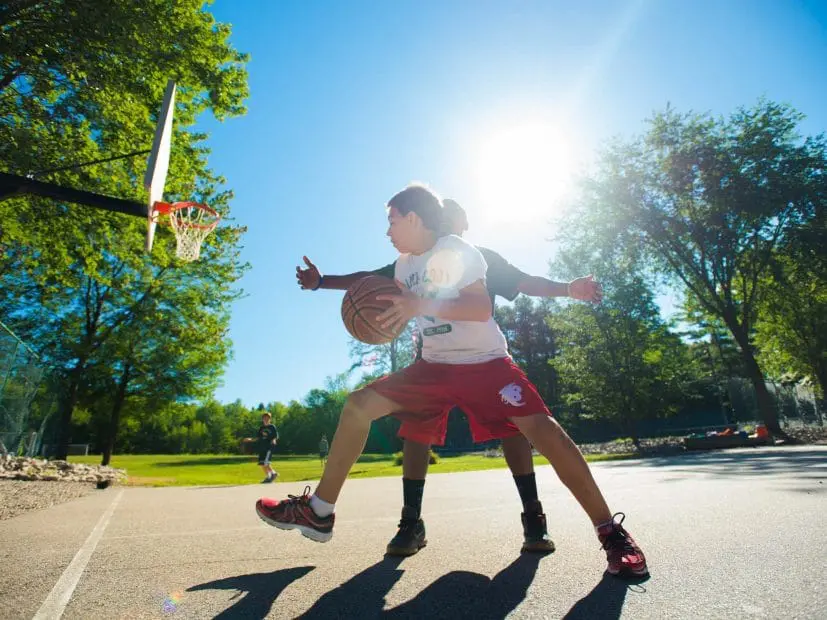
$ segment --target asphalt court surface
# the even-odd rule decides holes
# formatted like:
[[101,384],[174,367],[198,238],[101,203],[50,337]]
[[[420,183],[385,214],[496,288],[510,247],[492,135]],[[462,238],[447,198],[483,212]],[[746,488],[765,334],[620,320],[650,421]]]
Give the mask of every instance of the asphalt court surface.
[[432,475],[426,485],[423,512],[430,544],[417,555],[403,560],[383,557],[384,547],[396,530],[402,495],[399,478],[349,480],[338,504],[334,540],[324,545],[264,525],[254,513],[254,501],[263,494],[279,497],[303,491],[303,483],[185,488],[112,488],[57,506],[0,522],[0,618],[422,618],[827,618],[825,583],[827,446],[735,450],[593,465],[594,474],[612,508],[627,513],[626,525],[647,553],[652,577],[644,583],[630,585],[603,574],[606,559],[583,512],[548,467],[538,468],[538,487],[558,551],[542,558],[521,553],[520,503],[508,470]]

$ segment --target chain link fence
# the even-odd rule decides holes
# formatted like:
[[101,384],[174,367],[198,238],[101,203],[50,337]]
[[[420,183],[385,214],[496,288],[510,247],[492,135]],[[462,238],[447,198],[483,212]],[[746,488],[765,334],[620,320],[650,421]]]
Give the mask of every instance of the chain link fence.
[[[32,426],[31,409],[43,383],[44,371],[37,354],[14,334],[7,326],[0,322],[0,454],[23,455],[33,456],[38,452],[40,445],[41,429]],[[40,426],[45,422],[45,417]]]

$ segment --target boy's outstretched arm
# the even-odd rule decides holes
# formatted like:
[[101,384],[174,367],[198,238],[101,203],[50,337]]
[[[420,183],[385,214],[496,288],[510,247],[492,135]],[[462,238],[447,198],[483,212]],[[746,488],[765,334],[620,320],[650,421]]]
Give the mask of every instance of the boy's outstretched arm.
[[568,283],[553,281],[543,277],[535,276],[526,276],[520,282],[517,289],[520,293],[536,297],[559,297],[566,296],[583,301],[598,303],[602,302],[602,288],[599,282],[595,282],[593,274],[585,277],[578,278]]
[[305,270],[298,266],[296,268],[296,273],[297,281],[301,289],[306,290],[328,289],[347,290],[352,284],[361,279],[374,274],[374,272],[368,271],[361,271],[343,275],[326,275],[322,276],[316,265],[312,263],[308,257],[304,256],[303,259],[306,265]]

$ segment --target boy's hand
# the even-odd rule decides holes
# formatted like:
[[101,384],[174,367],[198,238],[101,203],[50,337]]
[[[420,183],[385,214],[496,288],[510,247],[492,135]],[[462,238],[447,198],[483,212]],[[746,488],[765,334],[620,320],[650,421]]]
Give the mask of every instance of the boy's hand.
[[401,329],[405,325],[414,317],[419,314],[421,299],[417,295],[410,291],[404,291],[399,294],[393,294],[377,295],[376,299],[380,301],[389,301],[394,302],[392,306],[377,316],[376,321],[380,323],[383,329],[391,328],[392,330]]
[[600,283],[594,280],[594,275],[589,275],[571,281],[568,285],[568,291],[569,297],[583,301],[598,303],[602,302],[602,287]]
[[296,273],[297,281],[301,289],[306,290],[313,290],[318,288],[321,279],[321,275],[317,267],[310,261],[308,257],[304,256],[303,259],[307,267],[306,269],[303,269],[299,266],[296,267]]

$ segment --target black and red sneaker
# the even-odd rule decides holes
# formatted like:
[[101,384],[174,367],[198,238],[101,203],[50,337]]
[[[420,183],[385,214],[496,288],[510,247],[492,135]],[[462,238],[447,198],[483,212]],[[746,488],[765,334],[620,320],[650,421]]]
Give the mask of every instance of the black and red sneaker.
[[304,536],[316,542],[328,542],[332,537],[332,530],[335,518],[335,513],[325,517],[318,516],[312,509],[309,502],[310,498],[310,488],[308,485],[301,496],[288,495],[288,499],[281,501],[269,498],[260,498],[256,504],[256,511],[258,515],[265,523],[283,530],[296,529]]
[[[641,578],[650,576],[644,554],[632,537],[622,526],[625,517],[625,513],[616,513],[612,518],[612,524],[599,532],[598,537],[604,550],[606,550],[608,564],[607,572],[616,576],[630,578]],[[619,522],[615,521],[617,516],[621,517]]]

